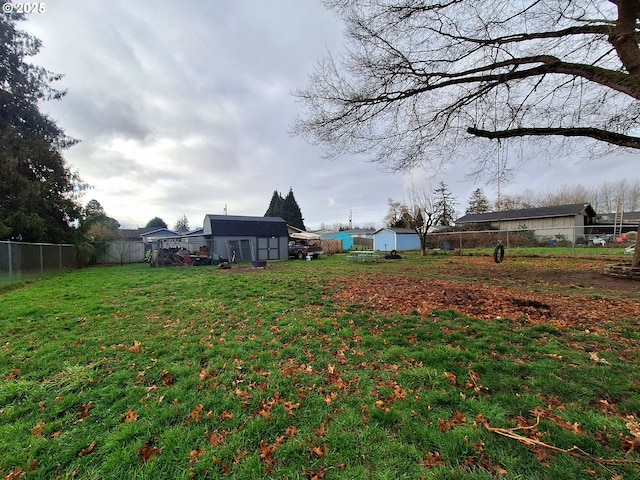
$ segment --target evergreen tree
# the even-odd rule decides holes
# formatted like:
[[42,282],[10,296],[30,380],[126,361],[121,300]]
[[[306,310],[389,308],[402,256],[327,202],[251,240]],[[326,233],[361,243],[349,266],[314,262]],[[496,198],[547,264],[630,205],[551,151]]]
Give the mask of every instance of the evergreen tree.
[[100,203],[97,200],[93,199],[87,203],[82,212],[82,217],[80,221],[80,226],[81,230],[86,230],[95,224],[102,224],[111,229],[116,230],[121,227],[118,221],[108,216]]
[[306,230],[303,219],[301,211],[296,201],[291,187],[290,191],[284,199],[283,204],[283,213],[282,217],[286,220],[288,224],[294,227],[298,228],[302,230]]
[[24,14],[9,13],[0,15],[0,238],[16,238],[25,241],[64,242],[72,241],[76,233],[71,223],[80,218],[81,207],[78,201],[78,193],[84,186],[78,177],[66,165],[61,152],[76,141],[68,138],[56,122],[40,111],[38,101],[62,99],[65,92],[54,89],[51,84],[63,77],[27,62],[27,57],[35,56],[40,51],[41,41],[16,28],[17,21],[24,20]]
[[153,218],[147,223],[145,228],[154,228],[158,229],[163,228],[168,228],[166,222],[165,222],[160,218],[156,216],[156,217]]
[[486,196],[484,192],[481,188],[476,188],[471,194],[468,200],[468,207],[465,213],[468,214],[476,214],[489,212],[491,210],[490,203]]
[[179,233],[185,233],[189,231],[189,226],[187,217],[183,213],[183,216],[179,218],[176,222],[174,229],[174,231],[178,232]]
[[443,226],[450,226],[454,223],[456,214],[455,213],[455,206],[457,203],[452,194],[448,189],[444,182],[440,182],[434,192],[434,211],[439,213],[438,223]]
[[287,197],[283,197],[277,190],[273,192],[272,198],[269,206],[264,216],[267,217],[282,217],[287,223],[287,224],[300,229],[305,230],[301,211],[295,199],[292,189],[291,187]]
[[266,217],[281,217],[282,213],[284,200],[277,190],[274,190],[269,207],[268,208],[264,215]]

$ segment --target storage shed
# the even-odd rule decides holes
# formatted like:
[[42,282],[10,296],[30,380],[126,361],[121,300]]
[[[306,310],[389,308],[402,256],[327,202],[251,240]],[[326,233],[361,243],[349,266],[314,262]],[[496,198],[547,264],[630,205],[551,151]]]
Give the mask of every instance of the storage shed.
[[389,228],[378,229],[374,234],[374,242],[373,244],[374,250],[383,251],[397,250],[399,251],[420,250],[420,239],[418,235],[414,230],[405,228]]
[[228,216],[224,215],[205,215],[203,227],[203,233],[206,244],[212,253],[216,253],[232,262],[246,262],[260,260],[288,260],[288,230],[286,221],[279,217]]

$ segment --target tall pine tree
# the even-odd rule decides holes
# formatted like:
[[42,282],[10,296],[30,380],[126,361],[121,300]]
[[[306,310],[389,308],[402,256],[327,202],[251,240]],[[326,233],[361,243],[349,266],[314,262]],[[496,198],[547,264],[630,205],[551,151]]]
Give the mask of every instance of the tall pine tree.
[[306,230],[303,219],[301,211],[296,201],[291,187],[289,192],[285,198],[283,204],[283,217],[287,222],[291,226],[298,228],[302,230]]
[[79,179],[66,165],[61,152],[74,143],[54,121],[39,110],[39,101],[60,99],[66,93],[55,89],[50,85],[62,77],[30,63],[26,59],[37,54],[41,46],[40,40],[16,28],[17,21],[24,20],[24,14],[9,13],[0,15],[0,239],[13,238],[25,241],[68,242],[73,240],[75,231],[70,224],[81,217],[81,206],[78,202],[78,192],[83,186]]
[[484,192],[481,188],[476,188],[471,194],[468,200],[468,207],[466,210],[466,214],[476,214],[489,212],[491,209],[490,203]]
[[448,189],[444,182],[440,182],[434,192],[434,210],[439,213],[439,224],[443,226],[450,226],[454,223],[456,214],[455,213],[455,209],[456,201],[452,194]]
[[267,210],[264,215],[266,217],[281,217],[282,213],[284,200],[281,196],[277,190],[274,190],[269,206]]
[[286,197],[283,198],[281,194],[277,190],[273,192],[269,207],[265,213],[264,217],[282,217],[287,223],[287,224],[302,230],[306,230],[300,208],[299,207],[295,199],[295,198],[291,187],[290,190]]

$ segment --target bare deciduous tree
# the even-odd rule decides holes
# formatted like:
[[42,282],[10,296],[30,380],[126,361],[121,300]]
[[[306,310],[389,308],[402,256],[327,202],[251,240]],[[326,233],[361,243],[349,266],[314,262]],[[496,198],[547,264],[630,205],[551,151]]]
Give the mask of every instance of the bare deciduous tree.
[[[464,140],[551,137],[593,139],[595,144],[640,149],[640,56],[638,24],[639,0],[472,0],[325,0],[326,5],[336,11],[345,22],[349,45],[343,57],[326,56],[311,75],[309,86],[296,92],[307,111],[294,125],[293,131],[325,146],[329,155],[351,152],[368,154],[372,160],[397,171],[428,163],[447,162]],[[640,256],[637,252],[633,263],[638,266]]]
[[420,189],[412,185],[407,191],[408,199],[407,203],[398,202],[388,198],[389,212],[385,218],[390,226],[408,228],[414,230],[417,234],[420,240],[420,248],[422,257],[426,255],[428,247],[428,236],[431,232],[431,228],[439,224],[443,218],[444,208],[444,204],[436,199],[431,189]]

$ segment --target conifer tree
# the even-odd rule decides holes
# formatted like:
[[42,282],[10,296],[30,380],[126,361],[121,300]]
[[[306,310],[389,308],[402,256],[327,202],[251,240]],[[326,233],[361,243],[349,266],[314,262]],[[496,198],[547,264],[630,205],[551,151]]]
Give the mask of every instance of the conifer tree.
[[13,238],[25,241],[66,242],[72,241],[76,233],[71,224],[81,217],[81,206],[78,202],[78,193],[84,186],[76,174],[69,169],[62,155],[62,151],[74,144],[75,140],[68,138],[55,121],[40,111],[39,101],[62,99],[65,92],[54,89],[51,84],[63,77],[28,62],[28,57],[36,56],[41,46],[40,40],[16,28],[17,21],[24,20],[24,14],[9,13],[0,15],[0,239]]
[[302,230],[306,230],[303,219],[301,211],[296,201],[291,187],[290,191],[284,199],[283,206],[283,217],[287,222],[291,226],[298,228]]
[[434,192],[434,210],[439,213],[439,224],[445,226],[450,226],[454,223],[456,214],[455,213],[455,208],[456,202],[452,194],[448,189],[444,182],[440,182]]
[[468,200],[468,206],[465,213],[468,214],[476,214],[489,212],[491,210],[490,203],[486,196],[484,192],[481,188],[476,188],[471,194]]
[[277,190],[274,190],[269,206],[267,210],[264,215],[266,217],[281,217],[282,213],[284,200]]
[[273,192],[269,207],[265,213],[264,217],[280,217],[287,221],[287,224],[302,230],[306,230],[304,224],[301,211],[295,199],[295,198],[291,187],[290,190],[286,197],[283,197],[277,190]]

